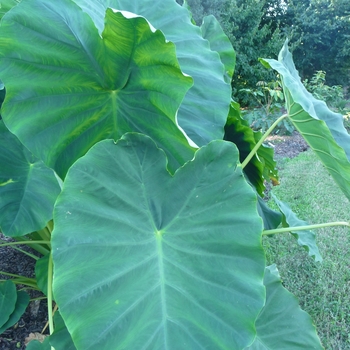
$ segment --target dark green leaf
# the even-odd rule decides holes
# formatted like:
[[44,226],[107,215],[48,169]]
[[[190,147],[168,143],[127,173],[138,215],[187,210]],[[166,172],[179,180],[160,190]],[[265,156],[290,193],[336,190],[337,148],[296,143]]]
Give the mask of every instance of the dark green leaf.
[[[240,160],[242,163],[262,136],[260,132],[255,132],[250,128],[248,123],[242,118],[240,111],[240,107],[238,103],[232,101],[231,103],[230,110],[225,127],[225,132],[224,139],[233,142],[239,150],[240,154]],[[273,149],[262,145],[257,153],[244,168],[244,171],[252,185],[255,187],[259,195],[263,195],[265,187],[264,184],[264,180],[268,180],[278,181],[278,177],[276,167],[276,163],[273,159]]]
[[[0,329],[0,334],[4,332],[7,329],[13,326],[21,317],[25,311],[29,303],[30,298],[28,294],[26,292],[22,291],[18,291],[17,293],[17,297],[15,305],[15,309],[14,309],[6,323],[1,326]],[[1,308],[0,311],[2,311]]]
[[203,39],[201,29],[191,23],[192,17],[186,8],[180,6],[173,0],[134,1],[126,0],[74,0],[92,17],[101,34],[104,26],[104,13],[108,6],[118,9],[128,11],[145,17],[156,28],[162,31],[167,39],[176,45],[176,54],[182,71],[193,78],[194,84],[185,97],[178,112],[178,120],[180,125],[197,145],[202,146],[213,140],[223,138],[224,127],[228,113],[231,95],[231,84],[224,81],[225,69],[216,52],[211,51],[207,40]]
[[194,159],[177,170],[173,177],[167,172],[165,155],[150,138],[137,134],[127,134],[117,143],[107,140],[97,144],[69,170],[54,212],[55,224],[52,241],[54,268],[54,294],[62,316],[77,348],[82,349],[201,349],[205,347],[213,349],[243,348],[251,343],[255,336],[254,323],[265,299],[262,278],[265,265],[264,251],[261,245],[262,222],[256,211],[256,196],[245,180],[239,165],[237,148],[230,142],[214,141],[197,151]]
[[47,295],[48,277],[48,272],[49,260],[50,254],[48,254],[36,261],[35,268],[35,273],[37,284],[41,291],[46,295]]
[[0,283],[0,327],[1,327],[9,321],[10,315],[14,312],[17,298],[17,294],[15,285],[12,281],[8,280]]
[[150,135],[167,154],[170,168],[174,171],[177,167],[193,157],[194,150],[189,145],[185,135],[177,127],[176,113],[187,91],[192,85],[192,79],[181,72],[175,53],[175,44],[166,41],[162,32],[151,27],[145,18],[132,16],[109,9],[103,12],[104,27],[100,36],[93,20],[71,0],[51,1],[34,0],[21,2],[3,18],[0,30],[0,76],[7,89],[5,101],[2,107],[2,116],[8,128],[36,155],[63,178],[68,168],[94,144],[100,140],[108,138],[118,140],[125,132],[136,131]]
[[275,229],[281,224],[282,220],[282,215],[280,212],[273,210],[269,208],[265,201],[259,196],[258,197],[258,204],[257,209],[259,214],[263,220],[265,230]]
[[44,163],[31,154],[5,126],[2,120],[0,120],[0,225],[3,233],[8,236],[21,236],[42,229],[52,217],[53,205],[60,191],[60,187],[55,176],[53,171],[45,166]]

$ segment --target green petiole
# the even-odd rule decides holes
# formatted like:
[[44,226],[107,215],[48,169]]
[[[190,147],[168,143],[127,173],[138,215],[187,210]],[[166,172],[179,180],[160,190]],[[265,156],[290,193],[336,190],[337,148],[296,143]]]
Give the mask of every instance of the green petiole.
[[327,227],[338,226],[345,226],[350,227],[350,222],[329,222],[331,223],[326,223],[310,225],[302,226],[290,227],[286,227],[269,230],[264,230],[262,234],[263,235],[267,235],[283,233],[287,232],[298,231],[309,230]]

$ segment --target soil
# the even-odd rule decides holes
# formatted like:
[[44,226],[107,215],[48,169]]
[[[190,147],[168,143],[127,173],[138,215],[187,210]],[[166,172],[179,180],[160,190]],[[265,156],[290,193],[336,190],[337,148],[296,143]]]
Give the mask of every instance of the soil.
[[294,158],[302,152],[306,151],[309,147],[301,135],[295,130],[291,136],[283,135],[281,136],[277,135],[269,136],[267,140],[268,145],[274,148],[275,159],[277,160],[280,158]]
[[[45,300],[31,301],[25,312],[17,323],[0,335],[0,350],[21,350],[26,348],[25,339],[27,337],[32,333],[41,333],[45,326],[47,321],[47,305]],[[16,274],[28,277],[34,277],[35,260],[32,258],[10,247],[0,247],[0,270],[9,273]],[[43,295],[38,292],[28,291],[31,298],[36,298]],[[38,253],[25,246],[17,246],[20,248],[38,256]],[[0,239],[3,241],[14,241],[0,234]],[[7,277],[0,274],[0,279],[6,279]]]
[[[20,350],[25,349],[25,338],[32,334],[41,333],[47,322],[47,306],[45,300],[39,302],[31,301],[26,311],[17,324],[0,335],[0,350]],[[4,271],[10,273],[32,277],[34,276],[35,260],[10,247],[0,248],[0,271]],[[303,138],[295,131],[291,136],[269,136],[267,144],[274,148],[276,160],[285,157],[291,158],[295,157],[300,153],[306,151],[308,147]],[[37,255],[37,253],[24,246],[20,248],[31,252]],[[5,237],[0,234],[0,239],[10,241],[11,239]],[[31,293],[32,298],[40,296],[40,293]],[[0,274],[0,278],[6,278],[6,277]],[[47,328],[44,333],[47,333]]]

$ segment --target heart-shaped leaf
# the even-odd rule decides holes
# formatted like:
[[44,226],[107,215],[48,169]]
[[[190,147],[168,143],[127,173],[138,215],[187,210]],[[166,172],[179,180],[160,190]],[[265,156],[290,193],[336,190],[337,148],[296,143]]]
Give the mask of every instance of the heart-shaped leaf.
[[165,155],[150,138],[139,134],[128,134],[115,144],[112,140],[101,141],[71,167],[68,173],[54,212],[55,226],[52,238],[54,269],[54,294],[62,316],[75,344],[78,349],[147,349],[201,349],[205,347],[213,349],[243,348],[251,343],[255,336],[254,322],[265,300],[265,293],[262,283],[265,260],[261,244],[262,222],[256,211],[256,196],[245,180],[239,164],[237,148],[230,142],[214,141],[197,151],[194,159],[178,169],[173,177],[167,170]]
[[[213,39],[209,44],[207,40],[203,39],[200,28],[192,24],[191,16],[187,9],[182,7],[173,0],[132,1],[128,0],[75,0],[93,19],[101,34],[104,26],[104,14],[107,7],[128,11],[144,16],[154,27],[162,31],[167,39],[176,45],[176,54],[182,71],[192,77],[194,81],[193,87],[188,91],[178,112],[178,122],[187,134],[197,145],[202,146],[213,140],[223,138],[225,124],[229,108],[231,95],[231,83],[225,81],[226,70],[217,53],[212,51],[210,47],[217,46]],[[222,38],[223,33],[218,38],[221,44],[224,40],[227,46],[227,41]]]
[[[16,289],[15,288],[15,292],[17,295],[15,306],[15,307],[13,311],[6,322],[0,327],[0,334],[4,332],[7,329],[11,327],[16,324],[21,317],[25,311],[29,303],[30,298],[28,294],[24,291],[16,291]],[[11,301],[7,299],[7,303]],[[3,309],[1,309],[2,313]],[[11,283],[14,285],[12,282]]]
[[3,233],[8,236],[21,236],[42,229],[52,218],[53,205],[60,191],[60,187],[55,176],[53,171],[45,166],[43,162],[31,154],[5,126],[2,120],[0,120],[0,225]]
[[36,155],[63,178],[68,168],[94,144],[100,140],[108,138],[119,139],[125,132],[136,131],[150,135],[167,154],[170,168],[174,171],[177,167],[193,157],[193,151],[184,135],[177,126],[176,114],[186,92],[192,85],[192,79],[182,74],[175,55],[175,44],[166,41],[162,32],[151,27],[145,18],[115,11],[111,9],[103,12],[103,30],[100,34],[91,18],[71,0],[52,1],[32,0],[21,2],[4,16],[0,30],[0,78],[6,86],[6,97],[2,109],[2,116],[8,128]]
[[17,294],[15,285],[12,281],[8,280],[0,283],[0,327],[1,327],[8,321],[10,316],[13,312],[15,308],[17,298]]

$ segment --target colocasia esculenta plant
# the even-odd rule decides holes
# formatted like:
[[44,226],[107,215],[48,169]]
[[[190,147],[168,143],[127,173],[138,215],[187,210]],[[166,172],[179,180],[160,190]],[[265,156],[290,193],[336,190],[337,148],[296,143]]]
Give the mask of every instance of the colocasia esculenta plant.
[[149,349],[323,349],[310,317],[300,309],[295,299],[281,284],[276,266],[266,266],[261,236],[291,231],[315,259],[321,260],[311,228],[329,225],[348,225],[345,221],[308,226],[299,221],[285,204],[276,199],[280,212],[269,209],[263,201],[264,181],[277,180],[273,151],[262,144],[277,122],[288,118],[320,158],[344,193],[350,198],[350,143],[340,115],[334,113],[308,93],[302,85],[286,43],[277,60],[261,59],[262,64],[277,71],[282,79],[287,113],[279,118],[264,135],[252,131],[241,117],[239,105],[231,100],[231,80],[234,72],[235,52],[214,16],[206,17],[200,27],[193,24],[189,9],[171,0],[20,0],[1,1],[0,44],[0,79],[3,84],[0,129],[0,224],[2,233],[17,240],[3,245],[27,244],[41,253],[36,263],[35,278],[16,276],[0,285],[0,326],[2,331],[14,324],[28,305],[29,295],[15,288],[15,282],[42,291],[47,297],[50,334],[42,344],[36,341],[30,343],[27,349],[130,349],[134,350]]

